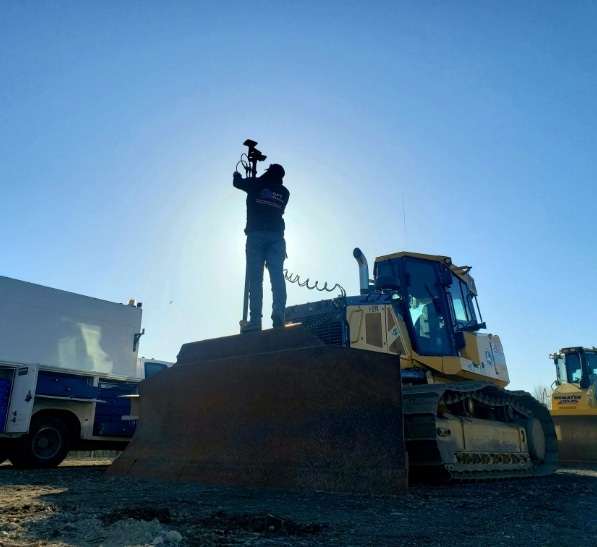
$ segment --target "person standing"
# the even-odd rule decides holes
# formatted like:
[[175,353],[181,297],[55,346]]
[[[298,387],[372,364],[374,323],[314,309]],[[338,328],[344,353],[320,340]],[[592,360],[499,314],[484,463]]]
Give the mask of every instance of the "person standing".
[[233,186],[247,193],[246,204],[247,214],[245,231],[246,237],[246,259],[249,288],[249,304],[250,320],[241,327],[241,333],[260,331],[262,326],[263,288],[264,266],[268,267],[273,298],[271,319],[274,328],[283,327],[285,323],[286,289],[283,266],[286,255],[286,243],[284,238],[285,224],[283,216],[291,194],[282,182],[286,172],[280,164],[271,164],[261,176],[244,178],[236,170],[233,175]]

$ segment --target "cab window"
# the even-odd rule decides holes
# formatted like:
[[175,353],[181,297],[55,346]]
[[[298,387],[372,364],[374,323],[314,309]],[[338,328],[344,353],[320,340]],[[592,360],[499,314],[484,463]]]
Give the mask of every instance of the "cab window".
[[451,355],[453,351],[447,330],[446,315],[437,280],[437,271],[435,263],[421,261],[413,259],[408,261],[408,291],[407,300],[411,320],[414,328],[415,345],[420,355]]
[[588,364],[588,373],[597,376],[597,353],[589,352],[585,352]]
[[454,314],[456,330],[460,330],[470,326],[477,326],[477,320],[473,304],[473,298],[466,283],[452,274],[452,283],[447,290],[450,298]]
[[580,357],[578,353],[570,353],[566,355],[566,364],[567,382],[572,383],[579,383],[582,375]]

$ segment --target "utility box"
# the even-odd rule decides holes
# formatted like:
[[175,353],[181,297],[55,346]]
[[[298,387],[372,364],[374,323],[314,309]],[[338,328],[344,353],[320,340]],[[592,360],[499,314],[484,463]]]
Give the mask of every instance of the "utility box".
[[0,360],[9,362],[35,364],[66,369],[119,375],[132,377],[136,376],[138,342],[141,334],[142,308],[135,306],[111,302],[5,277],[0,277]]
[[144,378],[168,367],[171,363],[138,357],[139,340],[143,333],[141,326],[142,308],[133,301],[128,304],[115,303],[27,282],[0,276],[0,463],[7,458],[17,467],[56,467],[71,450],[123,450],[135,431],[138,417],[137,407],[138,385]]

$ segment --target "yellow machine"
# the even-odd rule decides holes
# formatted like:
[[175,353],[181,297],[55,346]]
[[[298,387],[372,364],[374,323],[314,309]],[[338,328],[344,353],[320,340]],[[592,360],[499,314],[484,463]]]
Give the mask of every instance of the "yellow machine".
[[[449,257],[402,252],[377,258],[375,262],[373,286],[361,284],[361,294],[366,296],[347,298],[346,314],[350,332],[350,347],[393,353],[400,357],[404,384],[429,384],[468,380],[488,380],[502,388],[510,382],[502,346],[498,336],[477,332],[487,326],[482,322],[476,298],[477,294],[473,278],[469,275],[470,267],[456,267]],[[362,254],[357,248],[353,254],[362,259]],[[289,313],[290,319],[297,307],[293,307]]]
[[553,422],[545,406],[537,402],[530,394],[520,391],[510,392],[503,389],[509,382],[503,348],[498,336],[478,332],[486,328],[479,311],[475,284],[468,267],[455,266],[449,257],[405,252],[378,257],[375,261],[373,285],[369,280],[367,261],[358,248],[353,253],[360,267],[360,295],[291,307],[287,310],[287,319],[301,324],[328,344],[341,344],[352,348],[396,355],[401,367],[405,439],[412,476],[428,479],[460,479],[548,475],[556,469],[557,446]]
[[[456,267],[449,257],[403,252],[377,257],[371,281],[366,258],[358,248],[353,253],[359,267],[360,295],[348,296],[343,292],[335,298],[287,307],[285,328],[183,345],[175,366],[142,383],[140,422],[131,445],[110,469],[112,474],[232,483],[300,487],[306,475],[311,487],[328,489],[330,476],[346,490],[359,490],[354,486],[365,481],[369,492],[402,489],[408,462],[409,477],[427,480],[468,480],[547,475],[555,471],[558,456],[555,428],[547,408],[525,392],[504,390],[509,381],[502,343],[497,335],[479,332],[486,328],[478,309],[476,287],[467,267]],[[267,478],[264,467],[302,478],[289,480]],[[165,446],[186,445],[181,454],[167,455]],[[185,426],[170,425],[182,415]],[[316,475],[328,477],[323,481],[311,480]],[[224,426],[225,433],[212,433]]]
[[597,348],[570,347],[561,349],[550,356],[556,367],[556,376],[551,395],[551,414],[555,424],[559,448],[560,462],[597,462],[597,395],[596,391],[597,377]]

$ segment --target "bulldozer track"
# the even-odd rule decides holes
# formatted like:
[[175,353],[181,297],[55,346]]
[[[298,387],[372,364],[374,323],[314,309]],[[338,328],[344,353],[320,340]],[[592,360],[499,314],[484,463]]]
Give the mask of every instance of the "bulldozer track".
[[[411,468],[411,474],[415,480],[419,478],[448,481],[479,480],[546,476],[554,472],[557,464],[558,453],[555,429],[547,408],[525,391],[506,391],[488,382],[465,382],[467,383],[435,384],[403,387],[403,398],[405,425],[405,441]],[[481,408],[497,410],[511,408],[510,422],[522,426],[536,418],[541,425],[545,438],[545,454],[540,460],[528,452],[511,452],[484,450],[454,452],[449,462],[440,447],[441,436],[446,434],[441,423],[441,416],[444,410],[456,408],[469,399]],[[487,419],[488,424],[497,423],[497,419]]]

